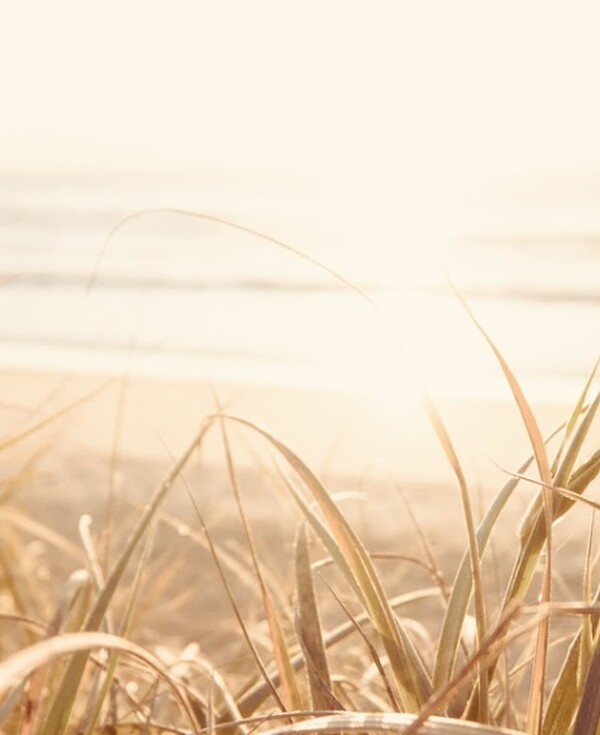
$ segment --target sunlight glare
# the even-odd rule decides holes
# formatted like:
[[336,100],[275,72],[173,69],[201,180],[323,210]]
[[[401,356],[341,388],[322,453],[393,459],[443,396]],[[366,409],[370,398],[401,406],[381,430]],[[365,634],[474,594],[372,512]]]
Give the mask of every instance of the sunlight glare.
[[418,173],[416,166],[404,169],[401,179],[392,177],[380,170],[373,191],[370,234],[371,248],[365,248],[363,270],[371,275],[376,283],[390,287],[412,288],[439,281],[442,269],[448,254],[450,235],[448,208],[441,185],[434,182],[433,177],[423,183],[423,172]]

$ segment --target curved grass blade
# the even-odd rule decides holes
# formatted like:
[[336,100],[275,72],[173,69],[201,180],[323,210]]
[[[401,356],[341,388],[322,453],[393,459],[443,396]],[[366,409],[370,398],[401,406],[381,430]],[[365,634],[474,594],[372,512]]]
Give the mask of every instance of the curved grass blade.
[[[118,559],[104,587],[98,596],[84,624],[84,630],[88,632],[97,630],[100,626],[117,587],[133,554],[148,528],[158,509],[178,476],[201,443],[211,423],[210,421],[204,421],[194,439],[150,499],[126,544],[124,551]],[[47,718],[41,735],[62,735],[67,725],[76,695],[90,652],[84,648],[73,655],[63,676],[61,684]]]
[[[497,346],[478,321],[462,296],[452,284],[450,284],[455,294],[467,312],[476,327],[487,342],[497,359],[518,407],[533,450],[541,481],[546,485],[553,484],[545,445],[538,425],[534,415],[517,380]],[[528,711],[528,730],[537,733],[541,732],[546,671],[546,665],[549,630],[549,618],[541,618],[538,630],[534,666],[531,679],[530,697]],[[553,496],[549,488],[544,488],[543,493],[544,518],[546,534],[545,539],[547,550],[542,586],[541,600],[544,605],[551,601],[552,585],[552,520]]]
[[586,400],[600,366],[600,358],[598,358],[586,382],[578,400],[565,428],[565,432],[554,460],[551,469],[551,473],[554,477],[561,460],[563,452],[571,436],[580,417],[586,410]]
[[[286,709],[297,710],[302,709],[302,701],[290,660],[288,645],[285,639],[278,611],[264,579],[259,561],[258,554],[242,500],[232,455],[231,447],[224,421],[219,420],[223,445],[225,450],[227,470],[246,539],[255,576],[260,588],[266,620],[269,628],[275,661],[281,680],[282,694]],[[222,409],[218,397],[215,392],[214,396],[217,410],[221,413]]]
[[[558,465],[556,471],[553,475],[553,483],[559,486],[565,486],[571,477],[574,467],[584,442],[588,434],[600,404],[600,392],[586,412],[584,417],[574,436],[572,441],[562,460]],[[532,502],[521,525],[519,532],[522,542],[526,540],[535,525],[539,524],[542,513],[542,497],[540,493]],[[553,520],[555,521],[565,513],[571,505],[556,497],[553,503]]]
[[304,655],[311,696],[311,708],[316,709],[343,709],[332,691],[331,679],[322,634],[322,629],[314,589],[305,528],[302,524],[297,535],[295,557],[296,579],[296,595],[294,620],[298,638]]
[[[570,730],[576,715],[577,708],[581,701],[584,682],[590,667],[594,649],[594,636],[592,616],[584,616],[577,635],[569,648],[566,661],[552,690],[546,712],[544,723],[544,734],[553,732],[557,734]],[[588,539],[588,544],[586,558],[586,568],[584,573],[582,598],[591,607],[594,603],[591,592],[592,546],[595,514],[592,514]]]
[[[473,583],[473,592],[475,600],[475,611],[477,635],[477,642],[482,641],[486,635],[487,621],[485,598],[481,573],[481,564],[480,551],[476,533],[469,492],[465,476],[448,433],[437,410],[427,394],[423,400],[430,421],[458,481],[461,500],[467,533],[470,567]],[[489,686],[487,666],[482,665],[479,670],[479,695],[478,699],[479,721],[484,723],[489,720],[489,711],[488,692]]]
[[[89,590],[91,583],[88,573],[84,570],[80,569],[70,575],[51,622],[45,632],[45,640],[57,635],[63,628],[78,599],[85,596],[86,588]],[[25,711],[22,722],[20,735],[28,735],[34,731],[36,722],[39,718],[41,700],[46,684],[48,666],[41,666],[35,670],[30,679],[27,689]]]
[[[534,573],[546,536],[545,518],[540,516],[522,545],[519,554],[512,571],[510,580],[507,587],[504,604],[511,600],[523,597]],[[542,483],[528,478],[522,478],[542,485],[549,493],[561,495],[562,505],[555,504],[563,516],[576,501],[584,502],[595,508],[595,502],[581,496],[592,481],[600,472],[600,450],[597,450],[591,457],[580,465],[570,478],[566,488],[551,484]]]
[[291,497],[296,503],[317,536],[329,554],[333,562],[340,570],[345,579],[365,609],[367,604],[363,596],[363,591],[357,583],[351,568],[344,555],[341,551],[334,537],[327,527],[313,510],[309,504],[293,486],[282,473],[281,478]]
[[396,698],[380,657],[375,647],[370,640],[348,608],[330,585],[324,580],[331,594],[344,612],[365,644],[371,656],[372,661],[377,669],[391,705],[394,711],[400,711],[401,708]]
[[[186,487],[195,512],[200,522],[203,531],[205,535],[214,561],[225,590],[230,602],[240,628],[269,692],[282,710],[286,709],[277,689],[278,684],[274,683],[274,678],[270,677],[257,649],[249,633],[233,594],[217,552],[216,547],[205,523],[196,501],[191,492],[187,486]],[[239,709],[242,714],[245,714],[241,707]]]
[[115,382],[116,378],[111,378],[94,389],[63,407],[53,414],[45,418],[16,434],[10,436],[4,439],[0,439],[0,453],[35,434],[85,403],[103,391]]
[[446,607],[450,597],[450,591],[442,572],[436,559],[432,548],[419,522],[405,493],[401,487],[397,486],[398,491],[409,519],[420,543],[427,562],[415,560],[418,564],[423,564],[438,585],[440,590],[440,594]]
[[[155,539],[156,520],[150,526],[146,538],[143,550],[137,565],[135,576],[130,588],[130,593],[120,632],[121,637],[128,639],[135,608],[141,586],[142,576],[149,558],[152,545]],[[86,735],[90,735],[95,729],[105,700],[109,692],[110,686],[119,661],[119,651],[113,651],[109,657],[100,689],[88,708],[87,727]]]
[[[240,712],[255,712],[264,702],[270,693],[266,684],[262,681],[257,684],[245,689],[236,697]],[[341,642],[356,630],[356,625],[362,625],[371,621],[367,612],[362,612],[349,622],[343,623],[324,636],[324,645],[326,650]],[[439,590],[436,586],[419,591],[390,598],[389,603],[393,610],[411,603],[439,596]],[[295,670],[301,670],[305,663],[304,655],[300,653],[292,659],[292,664]],[[276,675],[271,678],[276,687],[279,681]]]
[[[366,611],[368,616],[370,616],[368,599],[366,597],[363,589],[356,579],[351,566],[347,561],[335,538],[311,509],[306,502],[287,480],[283,479],[294,499],[324,546],[329,551],[332,560],[340,570]],[[410,639],[403,628],[399,626],[399,634],[411,655],[418,665],[423,666],[418,657]],[[394,695],[391,700],[397,701]]]
[[[464,619],[472,593],[472,580],[469,549],[463,555],[452,586],[451,594],[444,618],[435,664],[433,678],[433,687],[437,689],[442,686],[451,678],[455,663]],[[519,478],[511,478],[502,488],[495,497],[477,531],[477,537],[480,557],[484,553],[495,525],[501,513],[519,482]],[[518,473],[524,474],[535,458],[530,456],[519,468]],[[564,424],[556,429],[545,441],[550,441],[564,428]]]
[[39,668],[47,666],[62,657],[84,651],[89,654],[92,650],[100,648],[121,651],[139,660],[164,680],[171,690],[193,727],[195,727],[195,719],[186,699],[181,692],[179,687],[159,661],[143,647],[112,634],[96,632],[79,632],[56,636],[34,644],[10,656],[0,663],[0,696],[4,695]]
[[[565,661],[550,693],[544,721],[544,735],[562,735],[569,730],[573,721],[582,686],[581,670],[582,666],[582,658],[591,659],[591,655],[583,654],[585,643],[584,635],[587,624],[591,629],[592,636],[597,634],[597,616],[584,620],[579,630],[569,646]],[[600,585],[591,601],[591,606],[597,606],[600,602]],[[577,692],[574,697],[574,681],[577,686]]]
[[598,683],[600,680],[600,639],[597,639],[596,646],[588,671],[574,726],[573,735],[596,735],[600,721],[600,698],[598,695]]
[[378,311],[375,304],[365,291],[342,276],[333,269],[299,249],[285,242],[260,231],[224,218],[197,211],[168,207],[159,207],[136,211],[121,219],[107,235],[96,259],[87,287],[88,292],[93,286],[103,257],[111,241],[119,231],[129,223],[152,214],[170,214],[216,224],[245,234],[276,246],[313,265],[328,274],[340,283],[359,295],[369,303],[374,310]]
[[540,475],[540,479],[547,484],[551,484],[550,468],[546,448],[535,417],[519,384],[499,349],[479,322],[458,290],[450,283],[451,288],[478,330],[492,350],[503,372],[517,405],[532,446],[536,462]]
[[[392,338],[396,347],[401,351],[414,373],[419,394],[436,433],[451,461],[452,466],[456,469],[458,463],[445,431],[439,431],[443,425],[440,415],[422,383],[417,371],[404,353],[397,335],[388,320],[371,297],[362,289],[339,274],[330,267],[289,244],[246,226],[221,218],[195,211],[172,208],[157,208],[136,212],[122,219],[109,233],[98,256],[88,287],[92,286],[102,257],[112,238],[128,223],[152,213],[168,213],[214,223],[246,234],[276,246],[312,264],[335,279],[356,294],[367,303],[387,332]],[[484,599],[479,571],[478,548],[475,538],[474,525],[471,518],[469,501],[464,502],[466,485],[461,471],[458,475],[468,532],[473,571],[476,578],[475,590],[478,627],[479,637],[484,634],[486,625]],[[487,692],[487,686],[483,685],[482,689]],[[486,674],[482,672],[481,676],[485,679]]]
[[277,668],[280,673],[282,693],[286,709],[302,709],[302,699],[296,681],[287,643],[282,628],[278,613],[271,596],[267,590],[264,600],[266,617],[269,627],[275,660]]
[[[403,713],[368,713],[348,712],[348,713],[332,715],[308,720],[285,727],[274,728],[265,732],[264,735],[298,735],[346,732],[389,732],[401,734],[407,732],[415,721],[415,716]],[[419,731],[420,735],[523,735],[517,731],[487,726],[471,722],[438,717],[431,717],[428,721],[420,726]]]
[[323,486],[309,468],[286,446],[267,432],[250,422],[240,418],[224,415],[224,419],[238,423],[251,429],[265,438],[283,457],[300,478],[319,506],[355,580],[355,584],[359,587],[367,610],[387,652],[404,707],[410,711],[416,711],[423,705],[431,692],[431,685],[423,665],[414,648],[408,645],[409,639],[393,613],[372,563],[362,544]]
[[[578,663],[577,682],[578,684],[583,681],[589,668],[593,653],[594,647],[594,630],[593,621],[591,616],[585,616],[582,621],[581,626],[581,648]],[[592,605],[593,596],[592,591],[593,543],[595,527],[595,521],[596,515],[592,512],[590,521],[584,571],[582,583],[582,600],[589,605]]]
[[78,563],[82,563],[83,558],[83,554],[80,548],[71,541],[43,524],[28,517],[14,508],[0,507],[0,523],[4,521],[9,525],[17,528],[35,537],[44,541],[49,545],[68,556]]

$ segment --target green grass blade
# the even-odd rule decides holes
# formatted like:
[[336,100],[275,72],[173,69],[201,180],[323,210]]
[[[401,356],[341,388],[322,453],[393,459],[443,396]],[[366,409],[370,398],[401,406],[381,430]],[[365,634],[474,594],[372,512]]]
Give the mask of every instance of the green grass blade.
[[570,645],[561,671],[552,688],[549,696],[544,719],[543,730],[544,735],[562,735],[569,732],[572,724],[579,698],[579,694],[575,692],[579,666],[579,660],[581,648],[581,636],[579,633],[573,640]]
[[[452,587],[450,598],[445,612],[437,650],[433,676],[433,685],[436,690],[445,684],[452,676],[456,662],[461,635],[466,613],[471,599],[473,588],[473,579],[471,569],[469,550],[466,550],[461,559]],[[518,479],[513,479],[507,482],[495,499],[479,527],[477,535],[481,557],[485,550],[497,519],[518,483]],[[523,467],[529,464],[530,459]]]
[[551,470],[552,475],[555,476],[562,457],[562,453],[571,437],[577,423],[581,415],[585,410],[586,401],[597,373],[600,366],[600,357],[595,364],[586,382],[573,411],[570,416],[565,429],[565,432],[554,460]]
[[[594,641],[594,627],[590,616],[585,616],[582,621],[581,628],[581,646],[578,665],[578,682],[583,681],[585,675],[589,668],[593,653]],[[592,592],[593,552],[593,543],[595,527],[595,521],[596,515],[592,512],[590,522],[584,572],[582,583],[582,600],[586,603],[591,606],[593,597]]]
[[[454,291],[473,322],[492,350],[503,372],[519,410],[533,450],[541,481],[547,485],[551,485],[552,480],[547,452],[539,427],[529,404],[517,380],[500,351],[476,318],[460,293],[452,286]],[[531,679],[530,698],[528,712],[529,731],[536,733],[541,732],[549,629],[549,618],[543,618],[539,623],[533,672]],[[550,603],[552,588],[552,518],[553,496],[549,488],[544,488],[543,493],[547,552],[543,578],[541,599],[542,603]]]
[[[475,611],[477,634],[477,642],[482,641],[486,635],[487,619],[485,600],[485,594],[482,581],[480,551],[475,526],[469,493],[465,476],[448,433],[435,405],[428,395],[424,394],[423,398],[425,407],[431,423],[458,481],[463,512],[467,532],[470,567],[473,583],[472,587],[475,600]],[[479,696],[478,701],[479,721],[484,723],[489,720],[489,713],[488,690],[489,686],[487,666],[482,665],[479,670]]]
[[598,695],[598,683],[600,680],[600,638],[597,638],[596,647],[589,668],[583,690],[574,726],[573,735],[596,735],[600,721],[600,698]]
[[[580,671],[585,619],[570,645],[564,663],[557,677],[550,693],[545,716],[543,731],[545,735],[562,735],[570,730],[580,698],[582,683]],[[594,606],[600,602],[600,586],[598,588],[592,602]]]
[[598,449],[583,463],[578,468],[572,475],[568,482],[567,489],[577,495],[581,495],[598,475],[600,471],[600,449]]
[[[588,434],[600,404],[600,392],[586,412],[583,419],[574,436],[562,460],[558,464],[556,471],[553,476],[553,483],[559,486],[567,485],[584,442]],[[527,538],[533,527],[538,523],[543,512],[542,503],[542,497],[541,492],[533,501],[520,528],[520,536],[522,540]],[[555,498],[553,505],[553,517],[554,521],[564,514],[570,506],[560,498]]]
[[[472,595],[472,580],[469,549],[462,558],[452,586],[452,591],[444,618],[433,675],[433,685],[436,690],[448,681],[452,675],[458,649],[463,622]],[[477,537],[480,556],[484,553],[495,525],[502,511],[518,485],[519,479],[515,477],[507,481],[495,497],[477,531]],[[530,456],[519,468],[518,473],[524,474],[535,458]],[[548,438],[547,442],[551,441],[562,429],[564,425],[560,425]]]
[[[532,528],[527,538],[523,541],[508,584],[503,605],[506,606],[512,599],[522,599],[530,583],[546,538],[546,525],[545,518],[540,514],[536,523]],[[572,496],[562,498],[561,516],[576,502],[575,496],[584,502],[585,498],[579,498],[589,485],[600,473],[600,450],[598,450],[572,474],[566,489]],[[553,494],[566,494],[562,488],[546,485],[546,489]],[[591,506],[595,506],[594,501],[587,501]]]

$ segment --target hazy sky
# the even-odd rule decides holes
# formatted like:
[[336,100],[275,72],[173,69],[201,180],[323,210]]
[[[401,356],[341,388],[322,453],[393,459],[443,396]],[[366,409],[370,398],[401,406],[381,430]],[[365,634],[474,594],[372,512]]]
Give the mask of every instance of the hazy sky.
[[253,0],[51,0],[4,1],[0,19],[0,97],[1,115],[0,158],[4,171],[217,168],[285,168],[364,170],[424,178],[449,172],[544,170],[600,170],[600,106],[598,101],[600,4],[595,2],[420,0],[385,2]]

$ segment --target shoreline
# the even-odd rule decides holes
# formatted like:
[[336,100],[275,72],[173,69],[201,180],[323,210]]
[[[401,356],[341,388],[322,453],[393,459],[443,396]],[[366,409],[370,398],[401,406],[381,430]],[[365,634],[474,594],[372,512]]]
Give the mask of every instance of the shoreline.
[[[20,455],[47,443],[58,456],[85,454],[107,457],[114,453],[127,458],[158,461],[168,466],[174,456],[181,454],[196,432],[203,418],[215,412],[213,388],[204,381],[163,379],[134,376],[109,377],[98,374],[65,375],[59,372],[26,370],[0,370],[0,410],[3,414],[4,438],[10,438],[90,394],[96,393],[14,449]],[[433,483],[451,482],[455,480],[418,399],[395,404],[382,398],[335,391],[224,383],[213,386],[227,413],[250,420],[283,442],[317,473],[326,477],[370,477]],[[516,406],[508,400],[440,400],[437,405],[464,468],[472,482],[496,485],[503,475],[496,465],[514,470],[529,454],[529,444]],[[544,436],[566,419],[573,405],[559,401],[532,406]],[[264,452],[265,442],[255,442],[251,431],[230,428],[236,439],[236,463],[246,468],[257,464],[252,452]],[[223,462],[223,453],[218,431],[212,430],[203,449],[204,461],[214,466]]]
[[[3,453],[2,473],[6,488],[14,477],[14,490],[0,509],[0,519],[21,536],[38,544],[40,574],[63,585],[71,571],[85,565],[79,529],[83,514],[90,515],[92,532],[101,550],[107,533],[111,540],[111,553],[116,553],[147,502],[173,465],[172,455],[177,456],[190,441],[201,417],[212,410],[210,388],[201,384],[135,378],[128,387],[116,454],[112,458],[120,385],[117,380],[80,407]],[[392,559],[399,554],[406,559],[420,556],[419,538],[402,497],[404,493],[448,583],[453,579],[459,559],[468,546],[457,482],[419,406],[385,413],[381,406],[352,406],[348,396],[264,389],[239,394],[240,386],[217,386],[223,400],[234,398],[235,413],[254,420],[288,445],[319,476],[369,551],[388,553],[392,561],[379,561],[389,589],[417,589],[432,582],[421,567]],[[156,547],[158,570],[174,564],[180,571],[173,581],[175,599],[187,585],[204,590],[205,614],[222,602],[220,585],[214,585],[214,562],[198,539],[202,529],[185,487],[191,490],[213,539],[222,549],[245,555],[244,539],[217,427],[185,471],[185,484],[178,478],[161,508]],[[497,463],[514,470],[525,458],[528,444],[513,406],[476,404],[439,405],[466,473],[476,523],[507,478],[483,451],[484,442],[493,447]],[[251,432],[231,432],[235,469],[246,513],[261,555],[282,581],[289,578],[294,539],[300,518],[298,510],[284,491],[265,441],[252,441]],[[106,382],[99,376],[69,376],[31,372],[0,372],[0,410],[4,416],[5,437],[24,429]],[[533,484],[521,483],[497,521],[490,563],[498,563],[503,574],[518,544],[517,528],[531,498],[537,491]],[[557,525],[555,539],[564,563],[577,554],[584,553],[590,510],[581,503],[569,513],[569,523]],[[185,605],[170,617],[169,636],[201,634],[208,620]],[[544,432],[552,420],[565,418],[556,405],[538,414]],[[63,538],[57,553],[45,535],[30,525],[33,520]],[[386,458],[389,469],[369,461],[369,451]],[[218,649],[230,629],[225,625],[215,633]],[[165,632],[164,621],[156,619],[155,626],[161,641]],[[63,554],[64,542],[72,542],[73,556]]]

